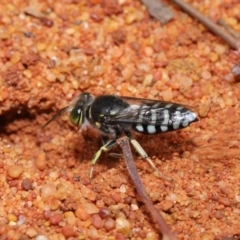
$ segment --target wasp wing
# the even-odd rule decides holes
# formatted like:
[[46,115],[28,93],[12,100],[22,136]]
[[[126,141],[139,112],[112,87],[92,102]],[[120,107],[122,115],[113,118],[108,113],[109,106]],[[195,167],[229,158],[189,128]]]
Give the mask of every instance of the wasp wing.
[[130,105],[121,112],[108,118],[107,121],[110,124],[135,124],[152,125],[159,126],[157,125],[166,126],[172,125],[175,122],[185,121],[183,119],[187,119],[189,123],[197,120],[197,114],[191,110],[193,108],[181,104],[164,101],[143,99],[140,98],[120,97]]

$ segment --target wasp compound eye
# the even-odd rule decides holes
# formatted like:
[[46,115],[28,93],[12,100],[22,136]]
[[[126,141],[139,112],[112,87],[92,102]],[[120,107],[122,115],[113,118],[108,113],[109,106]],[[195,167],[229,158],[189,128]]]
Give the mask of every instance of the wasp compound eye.
[[78,126],[82,124],[82,109],[79,107],[74,107],[70,113],[70,120],[73,125]]

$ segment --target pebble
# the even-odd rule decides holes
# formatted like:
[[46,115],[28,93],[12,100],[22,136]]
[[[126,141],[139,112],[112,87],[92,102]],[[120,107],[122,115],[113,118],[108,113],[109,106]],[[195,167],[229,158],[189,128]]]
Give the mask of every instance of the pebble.
[[91,217],[91,222],[93,226],[97,229],[100,229],[101,228],[103,223],[102,224],[102,220],[101,217],[97,214],[93,214]]
[[22,215],[19,215],[17,223],[19,226],[24,224],[26,221],[26,216]]
[[119,233],[117,233],[116,236],[116,240],[127,240],[127,239],[123,234]]
[[55,213],[51,215],[49,219],[50,223],[53,225],[57,225],[61,222],[63,218],[63,214],[61,213]]
[[28,178],[27,178],[23,180],[21,185],[23,189],[23,190],[27,191],[31,189],[32,189],[32,181]]
[[78,219],[85,221],[90,218],[90,214],[87,213],[86,210],[81,207],[80,207],[76,209],[75,214]]
[[145,55],[149,57],[152,56],[154,51],[153,52],[153,48],[149,47],[145,47],[144,50]]
[[173,97],[173,92],[170,90],[165,90],[161,92],[161,95],[164,101],[171,101]]
[[88,232],[90,239],[99,239],[99,237],[97,229],[92,226],[89,227],[89,232]]
[[8,214],[7,217],[8,221],[10,222],[11,221],[16,222],[17,220],[17,216],[16,216],[12,214]]
[[220,219],[219,220],[223,218],[224,216],[224,215],[223,211],[219,210],[217,211],[216,211],[215,215],[216,219]]
[[46,212],[45,210],[43,214],[44,218],[44,219],[49,220],[49,219],[51,215],[51,211],[50,210],[46,210]]
[[50,172],[49,177],[53,179],[57,179],[58,177],[58,173],[56,172]]
[[14,64],[18,63],[21,59],[21,57],[20,53],[17,52],[13,54],[10,60],[11,63]]
[[202,78],[206,80],[210,80],[212,77],[212,75],[209,71],[205,70],[206,71],[202,71],[201,74]]
[[116,224],[114,219],[110,218],[107,218],[104,223],[103,226],[107,231],[109,231],[113,229],[114,229]]
[[0,235],[2,235],[7,232],[7,225],[0,225]]
[[77,219],[74,214],[73,212],[69,211],[67,212],[65,212],[64,215],[68,224],[72,226],[74,226],[76,224],[77,220]]
[[74,236],[74,230],[72,226],[67,225],[63,227],[62,230],[62,234],[66,237],[70,237]]
[[227,45],[217,44],[216,44],[214,48],[214,50],[217,54],[221,55],[224,54],[227,50]]
[[214,52],[210,52],[209,55],[209,57],[210,61],[214,63],[215,62],[219,60],[219,55],[218,54]]
[[42,186],[41,191],[41,196],[43,200],[47,200],[50,197],[54,196],[57,190],[55,185],[51,183],[47,184],[46,184]]
[[121,217],[117,218],[116,219],[116,229],[119,233],[120,232],[126,236],[128,236],[130,234],[131,230],[130,222],[126,219]]
[[101,218],[104,219],[109,217],[110,215],[110,210],[107,208],[102,208],[98,211],[100,212],[98,213]]
[[81,207],[84,209],[85,209],[86,212],[91,215],[92,214],[98,213],[99,212],[99,208],[94,204],[90,203],[83,203]]
[[31,227],[26,230],[26,235],[31,238],[35,237],[37,234],[37,232],[35,228]]
[[66,185],[60,184],[59,184],[56,186],[57,190],[56,194],[54,195],[57,199],[62,200],[66,199],[67,198],[67,194],[68,190]]
[[23,75],[29,79],[32,77],[32,72],[31,71],[27,69],[28,70],[25,70],[23,71]]
[[35,160],[35,163],[38,169],[43,171],[44,170],[46,169],[47,165],[46,157],[45,153],[40,153]]
[[92,200],[90,201],[95,201],[96,199],[96,193],[91,190],[87,187],[83,185],[81,189],[81,192],[83,196],[87,199]]
[[17,178],[22,174],[24,170],[23,166],[19,165],[17,165],[10,167],[8,170],[8,175],[12,178]]
[[163,202],[162,209],[164,211],[168,211],[173,207],[174,203],[172,201],[166,200]]
[[36,236],[35,240],[48,240],[48,237],[44,235],[40,234]]
[[151,74],[147,74],[144,79],[143,81],[143,85],[146,86],[150,86],[153,82],[153,75]]
[[47,46],[47,44],[45,43],[39,43],[41,42],[37,43],[36,45],[38,52],[40,52],[46,50]]
[[209,102],[204,103],[206,104],[200,104],[198,111],[199,116],[203,117],[207,117],[208,114],[211,108],[211,106]]
[[[63,8],[59,1],[54,2],[54,12],[51,6],[53,1],[47,5],[40,6],[39,12],[50,19],[34,18],[18,11],[23,1],[14,1],[14,4],[2,2],[3,14],[1,21],[6,31],[0,34],[3,45],[0,51],[2,73],[0,79],[0,113],[5,120],[6,114],[14,107],[20,114],[22,105],[30,117],[38,110],[36,118],[17,119],[6,123],[1,137],[14,144],[14,148],[6,150],[12,155],[18,145],[25,157],[14,156],[9,158],[0,145],[1,164],[0,171],[1,185],[1,198],[0,211],[12,224],[0,228],[0,235],[4,235],[10,239],[19,239],[14,234],[23,236],[30,226],[47,234],[50,239],[56,240],[81,238],[94,239],[102,239],[106,236],[110,239],[122,240],[130,238],[139,239],[157,239],[161,237],[150,220],[139,211],[132,211],[132,205],[136,209],[136,196],[132,186],[126,179],[126,194],[114,194],[120,187],[111,187],[111,181],[119,169],[97,176],[100,181],[93,181],[89,188],[81,189],[81,181],[88,176],[84,170],[85,162],[79,161],[78,154],[85,159],[95,147],[78,140],[82,132],[75,134],[69,123],[68,116],[62,116],[42,131],[38,131],[45,120],[60,108],[68,104],[76,92],[91,91],[94,95],[110,93],[126,95],[136,97],[163,99],[194,106],[206,103],[206,99],[211,99],[211,103],[201,109],[200,116],[207,117],[193,124],[189,128],[160,137],[151,136],[147,137],[146,150],[151,156],[160,154],[166,160],[161,164],[165,171],[175,175],[174,193],[175,197],[168,193],[173,190],[170,183],[160,181],[156,183],[152,175],[144,174],[146,187],[150,189],[155,184],[159,189],[150,196],[158,201],[165,211],[174,211],[171,217],[166,215],[168,223],[181,238],[196,239],[211,239],[226,231],[237,232],[240,201],[239,192],[233,191],[233,196],[213,185],[220,179],[227,183],[226,189],[237,187],[237,179],[240,175],[238,158],[233,159],[222,156],[222,152],[238,156],[240,138],[236,132],[227,130],[239,129],[237,104],[240,97],[238,83],[232,85],[227,81],[234,81],[233,76],[226,75],[239,60],[232,52],[229,46],[222,41],[213,41],[216,36],[205,34],[205,30],[188,17],[176,18],[162,28],[161,24],[150,17],[142,3],[123,0],[87,0],[89,1],[71,0]],[[195,6],[208,13],[215,19],[219,14],[219,7],[224,18],[235,30],[239,21],[236,4],[239,0],[227,1],[227,9],[222,5],[210,8],[209,1],[201,7],[200,0]],[[126,40],[120,45],[114,47],[110,33],[118,29],[126,29]],[[105,2],[117,2],[124,12],[105,15]],[[15,180],[11,178],[7,168],[21,162],[24,170]],[[24,64],[23,53],[30,50],[29,55],[39,53],[39,59],[32,65]],[[91,19],[91,11],[98,13],[99,9],[101,14],[100,23]],[[123,212],[126,218],[111,212],[112,204],[118,205],[116,212]],[[209,135],[200,141],[196,147],[193,140],[197,136]],[[173,205],[174,199],[179,195],[183,199],[185,195],[189,198]],[[55,225],[58,212],[62,215],[57,226],[51,226],[50,219]],[[75,174],[79,169],[80,182],[75,181],[71,176]],[[45,240],[49,238],[37,235],[30,239]],[[229,106],[235,109],[236,114],[228,115]],[[73,199],[74,205],[64,203],[68,197]],[[178,41],[181,34],[186,35],[187,41]],[[73,79],[71,74],[76,68],[79,74]],[[203,212],[208,207],[209,199],[213,206],[211,210]],[[54,56],[57,60],[51,67],[49,62]],[[65,163],[67,158],[75,158],[75,162]],[[171,66],[176,58],[181,65]],[[163,153],[158,151],[157,145],[164,147]],[[212,191],[217,193],[215,199],[211,200]],[[36,156],[34,167],[31,162],[32,156]],[[21,67],[10,71],[13,64]],[[62,169],[72,174],[59,174]],[[153,232],[153,237],[145,237],[148,232]],[[127,207],[122,204],[127,193],[130,197],[123,202]],[[162,201],[166,196],[170,196],[169,201]],[[130,23],[136,22],[125,27],[125,21]],[[197,217],[196,221],[188,218],[192,216]],[[189,187],[189,192],[185,194],[185,187]],[[50,29],[43,26],[52,26],[54,22],[54,27]],[[60,182],[66,187],[57,187]],[[181,159],[185,154],[191,157]],[[26,218],[19,219],[22,213]],[[173,152],[179,154],[172,157]],[[75,213],[70,211],[76,207]],[[8,197],[14,195],[14,200]],[[63,202],[60,209],[59,202]],[[137,163],[142,166],[141,160]],[[230,136],[232,141],[227,141]],[[184,75],[179,79],[180,74]]]
[[222,204],[226,207],[229,207],[231,205],[231,201],[227,198],[219,198],[218,202],[221,204]]

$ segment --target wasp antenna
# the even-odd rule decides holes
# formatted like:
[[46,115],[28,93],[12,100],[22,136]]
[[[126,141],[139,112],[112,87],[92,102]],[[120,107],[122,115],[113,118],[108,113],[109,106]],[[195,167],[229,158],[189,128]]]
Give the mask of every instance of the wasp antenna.
[[66,107],[60,110],[46,123],[40,128],[43,129],[54,120],[60,116],[65,113],[69,110],[69,106]]

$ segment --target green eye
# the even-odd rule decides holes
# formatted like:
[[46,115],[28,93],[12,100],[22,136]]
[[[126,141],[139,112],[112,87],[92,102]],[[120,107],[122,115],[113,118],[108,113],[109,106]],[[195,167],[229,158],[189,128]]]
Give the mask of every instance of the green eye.
[[70,114],[70,120],[72,124],[77,126],[81,125],[82,121],[82,112],[81,108],[77,107],[76,107],[74,108],[73,108]]

